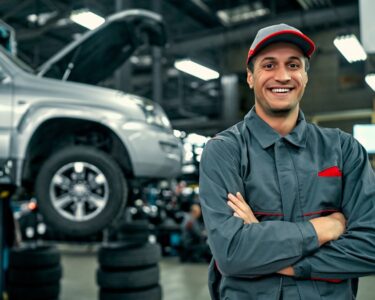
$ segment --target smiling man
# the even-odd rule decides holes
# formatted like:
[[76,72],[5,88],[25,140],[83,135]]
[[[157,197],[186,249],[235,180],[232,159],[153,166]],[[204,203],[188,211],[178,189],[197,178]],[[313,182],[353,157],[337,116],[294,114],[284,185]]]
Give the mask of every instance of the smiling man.
[[247,81],[250,88],[254,89],[255,105],[241,122],[222,132],[208,142],[203,153],[200,170],[200,198],[210,246],[213,254],[213,260],[209,268],[209,286],[212,299],[250,300],[297,299],[303,300],[328,299],[352,300],[357,291],[358,277],[375,273],[375,175],[369,163],[366,151],[352,136],[337,129],[326,129],[307,123],[299,106],[308,80],[309,61],[316,48],[313,41],[297,29],[284,23],[260,29],[251,46],[247,60]]

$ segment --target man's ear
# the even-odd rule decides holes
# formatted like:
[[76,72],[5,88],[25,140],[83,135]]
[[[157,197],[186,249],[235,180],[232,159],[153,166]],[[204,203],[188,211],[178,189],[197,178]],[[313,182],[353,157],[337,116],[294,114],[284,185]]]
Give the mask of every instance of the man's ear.
[[254,83],[253,76],[252,72],[248,69],[247,70],[247,82],[251,90],[254,86]]

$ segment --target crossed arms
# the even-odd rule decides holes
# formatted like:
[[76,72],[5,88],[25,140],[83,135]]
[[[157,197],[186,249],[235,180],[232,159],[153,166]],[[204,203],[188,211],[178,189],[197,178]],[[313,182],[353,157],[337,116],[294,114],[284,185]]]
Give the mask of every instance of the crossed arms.
[[[335,212],[328,216],[315,218],[310,220],[316,232],[320,247],[326,243],[331,241],[336,240],[343,234],[345,230],[346,220],[343,214],[339,212]],[[252,210],[239,191],[235,195],[228,193],[228,199],[227,203],[233,210],[233,216],[239,218],[243,220],[245,224],[259,223]],[[288,266],[276,272],[283,275],[291,276],[296,275],[292,266]]]

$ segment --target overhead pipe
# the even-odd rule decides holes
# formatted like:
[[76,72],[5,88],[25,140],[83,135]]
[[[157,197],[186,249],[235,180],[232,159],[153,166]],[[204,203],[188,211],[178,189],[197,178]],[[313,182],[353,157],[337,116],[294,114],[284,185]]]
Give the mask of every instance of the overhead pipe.
[[[240,27],[232,28],[234,29],[227,28],[218,30],[216,29],[206,31],[202,34],[198,35],[187,35],[179,38],[180,41],[171,41],[171,45],[168,51],[172,54],[183,54],[188,51],[193,52],[202,50],[222,47],[230,44],[243,42],[246,41],[250,42],[251,38],[254,37],[259,29],[268,26],[279,23],[286,23],[302,30],[322,25],[333,24],[340,24],[358,19],[359,17],[359,13],[358,4],[353,4],[334,8],[306,11],[301,16],[301,13],[276,15],[269,20],[249,23]],[[340,19],[336,18],[339,14]]]

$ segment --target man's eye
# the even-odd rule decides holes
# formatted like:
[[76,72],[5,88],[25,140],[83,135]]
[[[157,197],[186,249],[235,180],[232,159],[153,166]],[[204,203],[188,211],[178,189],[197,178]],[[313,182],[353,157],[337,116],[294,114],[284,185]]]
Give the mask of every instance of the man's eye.
[[271,63],[267,63],[269,64],[265,64],[264,67],[266,69],[272,69],[274,65]]
[[293,69],[298,69],[299,68],[299,64],[294,63],[290,63],[292,64],[289,64],[289,67]]

